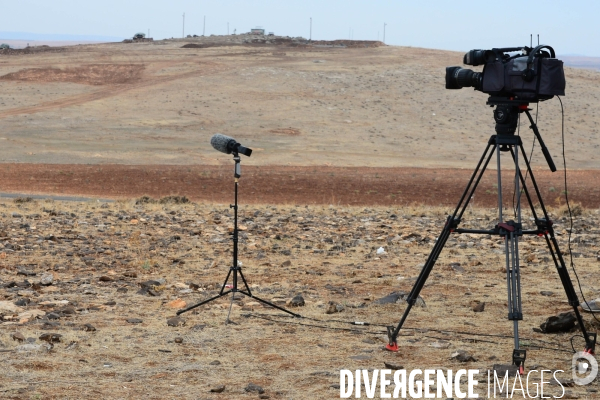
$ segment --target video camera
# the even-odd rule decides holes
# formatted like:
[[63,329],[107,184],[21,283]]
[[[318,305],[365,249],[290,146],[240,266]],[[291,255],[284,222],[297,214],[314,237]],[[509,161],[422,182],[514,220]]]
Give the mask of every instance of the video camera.
[[[497,48],[489,50],[472,50],[465,54],[463,61],[464,64],[473,66],[484,65],[483,72],[478,72],[456,66],[446,68],[446,89],[460,89],[464,87],[470,87],[493,96],[512,98],[529,102],[536,102],[550,99],[555,95],[564,95],[566,83],[562,61],[555,58],[555,53],[552,47],[545,45],[540,45],[534,48],[529,47]],[[506,53],[521,52],[512,56]]]

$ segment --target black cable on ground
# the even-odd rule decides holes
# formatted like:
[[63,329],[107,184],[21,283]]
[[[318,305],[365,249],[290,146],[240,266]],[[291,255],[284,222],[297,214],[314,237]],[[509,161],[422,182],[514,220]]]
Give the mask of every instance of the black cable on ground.
[[[570,259],[570,265],[573,272],[576,278],[578,285],[580,293],[584,302],[589,305],[586,299],[582,289],[579,277],[575,268],[572,252],[571,242],[571,238],[573,229],[573,218],[572,211],[570,206],[568,194],[567,175],[567,171],[565,151],[565,140],[564,117],[564,110],[562,101],[560,96],[556,96],[560,102],[561,108],[561,127],[562,147],[562,151],[564,172],[564,176],[565,198],[569,214],[570,225],[568,235],[568,247]],[[596,321],[600,323],[600,321],[592,310],[591,314]]]
[[[277,323],[293,324],[303,326],[334,330],[350,331],[356,333],[381,334],[387,332],[377,332],[366,330],[347,328],[338,328],[321,325],[310,324],[306,324],[298,322],[276,320],[268,317],[278,317],[293,318],[287,315],[268,315],[257,313],[251,313],[243,315],[247,317],[253,317],[268,320]],[[457,331],[426,328],[415,328],[405,327],[404,330],[410,330],[425,333],[430,331],[445,334],[488,337],[508,339],[513,339],[513,337],[508,335],[503,335]],[[374,326],[387,328],[387,325],[374,324],[367,322],[337,320],[333,319],[327,320],[322,320],[314,318],[302,316],[301,318],[315,321],[325,323],[331,322],[347,324],[363,326]],[[450,339],[425,335],[421,335],[423,337],[446,341],[455,340],[469,342],[498,343],[494,341],[472,338],[459,338],[455,337]],[[559,348],[542,346],[533,344],[534,345],[523,345],[523,347],[543,349],[560,352],[573,353],[571,351]],[[552,346],[558,346],[558,344],[535,339],[520,338],[524,341],[534,341]],[[570,340],[572,344],[573,336]]]

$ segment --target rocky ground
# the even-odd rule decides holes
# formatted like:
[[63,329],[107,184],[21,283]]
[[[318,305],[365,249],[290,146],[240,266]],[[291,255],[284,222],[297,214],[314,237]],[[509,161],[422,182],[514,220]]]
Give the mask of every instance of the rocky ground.
[[[21,199],[0,203],[0,353],[4,370],[0,390],[3,398],[259,398],[338,398],[339,369],[381,369],[387,363],[396,368],[465,368],[486,370],[499,363],[510,363],[512,326],[507,319],[503,243],[493,236],[452,235],[421,295],[426,306],[414,308],[399,339],[400,353],[391,353],[381,350],[386,341],[385,326],[397,323],[405,306],[401,295],[409,291],[436,239],[448,209],[420,207],[384,208],[301,206],[241,206],[240,211],[240,260],[252,294],[304,316],[297,319],[239,294],[234,299],[230,325],[226,323],[230,297],[223,298],[174,318],[176,310],[218,294],[231,262],[232,211],[225,205],[187,203],[182,198],[167,198],[160,202],[147,199],[136,201],[74,203]],[[528,350],[527,368],[566,369],[561,379],[570,380],[571,349],[568,341],[577,331],[547,334],[534,331],[550,316],[570,309],[542,238],[526,237],[521,243],[524,320],[521,324],[522,345]],[[571,250],[586,298],[600,298],[599,276],[600,212],[577,208],[571,239]],[[465,217],[465,226],[489,228],[496,224],[494,210],[471,209]],[[553,215],[561,248],[568,255],[569,220],[558,208]],[[572,398],[594,398],[598,385],[567,388]],[[466,350],[473,358],[464,363],[450,356],[458,350]],[[372,326],[352,326],[351,321],[369,321]],[[575,348],[583,349],[583,340],[575,337]],[[595,331],[590,313],[583,315]]]

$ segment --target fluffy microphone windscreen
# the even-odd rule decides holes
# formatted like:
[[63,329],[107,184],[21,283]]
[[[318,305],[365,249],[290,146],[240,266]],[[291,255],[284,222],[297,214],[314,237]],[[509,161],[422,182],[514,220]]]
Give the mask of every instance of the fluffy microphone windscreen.
[[231,154],[231,151],[232,150],[228,149],[228,145],[231,141],[235,142],[236,141],[232,138],[218,133],[214,135],[213,135],[211,139],[211,143],[212,147],[218,151],[219,151],[226,154]]

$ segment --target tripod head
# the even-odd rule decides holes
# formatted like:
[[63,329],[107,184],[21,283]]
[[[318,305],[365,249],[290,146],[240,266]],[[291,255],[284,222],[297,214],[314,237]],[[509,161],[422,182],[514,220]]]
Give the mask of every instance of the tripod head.
[[[552,172],[556,172],[556,167],[549,152],[529,111],[529,102],[522,100],[516,100],[511,98],[490,96],[486,104],[492,107],[496,107],[494,111],[494,119],[496,123],[495,127],[496,133],[500,136],[514,136],[517,129],[519,118],[519,114],[524,113],[526,114],[531,124],[530,126],[539,142],[543,153],[549,167]],[[502,152],[510,149],[506,144],[501,147]]]

